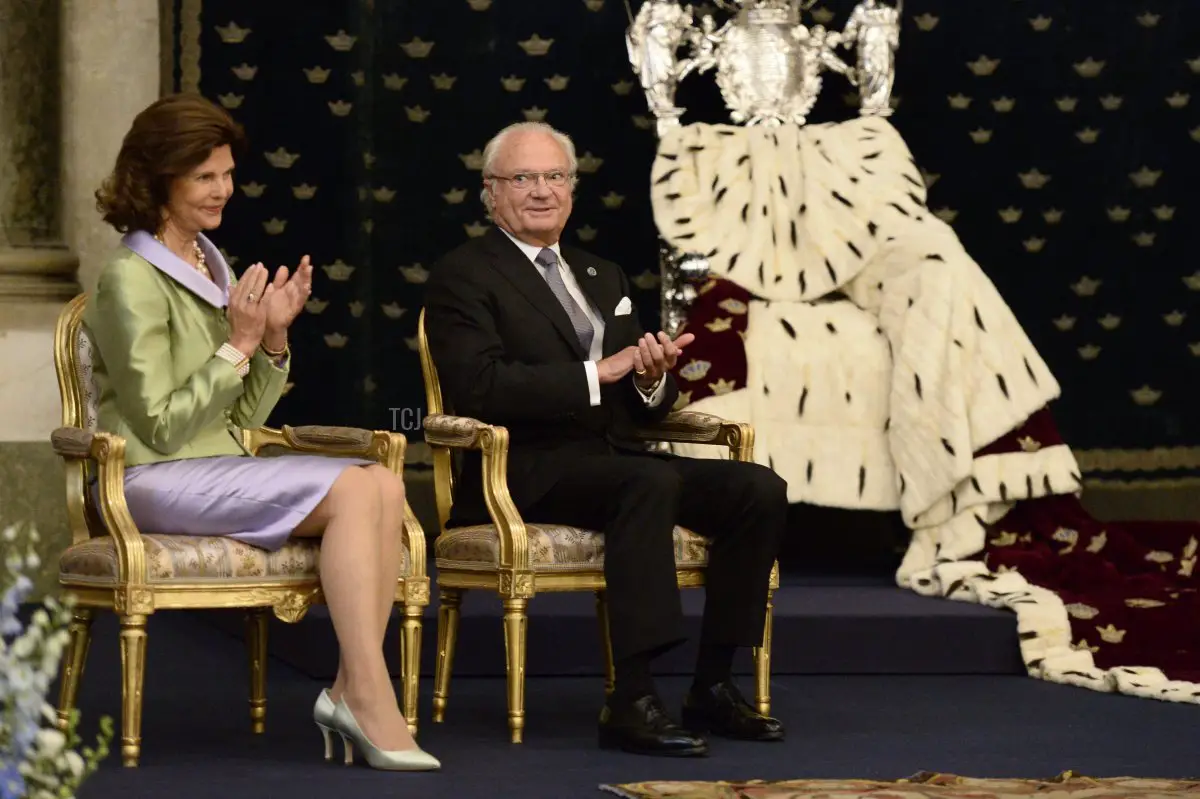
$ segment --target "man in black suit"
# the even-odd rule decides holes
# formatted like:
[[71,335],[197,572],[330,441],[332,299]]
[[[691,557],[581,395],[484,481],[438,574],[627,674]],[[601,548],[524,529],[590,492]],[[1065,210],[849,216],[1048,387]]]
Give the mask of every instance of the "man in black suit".
[[[787,512],[786,483],[770,470],[752,463],[652,455],[630,435],[633,426],[665,418],[679,393],[670,370],[693,335],[643,334],[625,273],[619,266],[559,242],[572,208],[577,163],[571,139],[541,123],[519,123],[500,132],[486,147],[482,199],[496,226],[445,256],[430,273],[425,296],[426,326],[431,350],[451,412],[509,428],[508,486],[524,519],[601,530],[605,535],[605,572],[616,673],[615,688],[600,717],[600,745],[648,754],[701,755],[708,751],[704,732],[748,740],[780,740],[783,725],[756,712],[732,683],[731,668],[735,648],[762,642],[769,575],[780,545]],[[676,580],[672,533],[677,523],[711,539],[699,657],[694,682],[683,704],[683,728],[670,720],[655,692],[649,665],[654,657],[681,643],[682,609]],[[451,525],[487,523],[478,455],[464,459]]]

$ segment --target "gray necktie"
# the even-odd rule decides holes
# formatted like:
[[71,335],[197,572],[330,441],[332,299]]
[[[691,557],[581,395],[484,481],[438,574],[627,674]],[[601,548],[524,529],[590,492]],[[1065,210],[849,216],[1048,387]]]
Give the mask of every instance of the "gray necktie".
[[562,278],[558,265],[558,258],[554,251],[548,248],[543,248],[534,260],[543,268],[544,276],[550,288],[566,312],[582,347],[585,352],[589,352],[594,334],[594,328],[583,310],[570,294]]

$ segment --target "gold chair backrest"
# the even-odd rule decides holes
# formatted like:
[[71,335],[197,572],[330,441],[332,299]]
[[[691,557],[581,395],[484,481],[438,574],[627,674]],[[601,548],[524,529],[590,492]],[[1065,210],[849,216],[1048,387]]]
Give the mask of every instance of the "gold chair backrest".
[[[82,318],[86,307],[87,296],[85,292],[72,299],[59,314],[56,325],[54,344],[54,357],[62,410],[62,425],[96,433],[98,427],[97,414],[99,393],[94,376],[94,344]],[[95,470],[90,461],[70,461],[65,464],[67,509],[74,543],[86,540],[96,528],[88,523],[89,518],[98,520],[98,514],[86,489]]]
[[[439,531],[444,531],[453,502],[454,481],[452,456],[450,451],[443,447],[435,447],[433,451],[433,457],[435,484],[435,492],[439,521]],[[437,369],[429,349],[425,326],[425,309],[421,308],[418,324],[418,340],[420,360],[426,395],[427,414],[441,414],[445,412]]]

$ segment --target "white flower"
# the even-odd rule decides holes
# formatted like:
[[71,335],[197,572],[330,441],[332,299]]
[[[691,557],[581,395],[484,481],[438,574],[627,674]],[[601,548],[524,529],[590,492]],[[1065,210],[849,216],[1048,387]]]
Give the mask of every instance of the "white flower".
[[45,658],[48,666],[50,661],[56,663],[60,660],[65,644],[61,637],[57,636],[45,642]]
[[82,757],[74,750],[67,750],[64,755],[66,766],[72,776],[77,778],[82,775],[85,767],[85,763]]
[[35,641],[31,635],[24,635],[16,640],[13,644],[11,650],[12,657],[22,660],[28,659],[32,654],[34,650]]
[[[45,699],[56,677],[69,636],[68,627],[74,600],[45,599],[24,625],[19,610],[33,592],[33,583],[23,572],[40,567],[40,560],[29,545],[38,539],[34,531],[26,529],[22,546],[4,546],[3,567],[0,571],[0,796],[27,799],[58,799],[75,796],[81,784],[107,754],[113,735],[112,719],[102,718],[98,750],[74,751],[79,739],[72,726],[66,732],[57,729],[57,712]],[[0,530],[0,538],[9,543],[17,540],[18,527],[12,526]]]
[[35,739],[39,754],[44,757],[53,758],[57,756],[62,750],[66,743],[66,736],[60,731],[53,728],[44,728],[38,731]]

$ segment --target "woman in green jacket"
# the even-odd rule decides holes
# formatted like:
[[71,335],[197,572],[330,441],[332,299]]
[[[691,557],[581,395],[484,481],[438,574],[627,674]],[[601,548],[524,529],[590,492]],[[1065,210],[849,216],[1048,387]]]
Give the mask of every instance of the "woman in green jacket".
[[320,578],[340,647],[339,672],[332,688],[320,692],[313,715],[325,736],[328,758],[331,731],[354,743],[373,767],[397,770],[435,770],[441,764],[415,745],[400,711],[381,648],[400,570],[405,501],[403,481],[384,467],[367,461],[315,456],[252,457],[240,446],[239,429],[262,426],[281,396],[290,365],[287,332],[309,295],[313,270],[306,255],[293,273],[281,266],[272,277],[261,263],[250,266],[238,281],[205,232],[217,228],[233,191],[234,151],[244,147],[243,130],[224,110],[196,94],[163,97],[137,116],[125,138],[113,172],[96,195],[104,219],[123,235],[121,245],[104,266],[83,319],[95,343],[94,371],[98,390],[98,428],[126,438],[126,497],[132,517],[141,530],[200,535],[227,535],[263,549],[276,550],[290,537],[321,537]]

